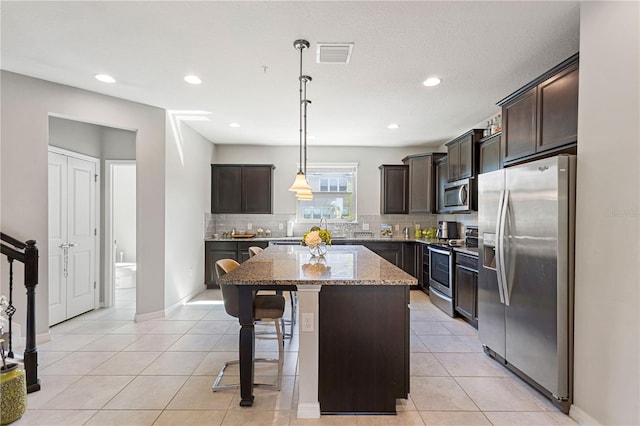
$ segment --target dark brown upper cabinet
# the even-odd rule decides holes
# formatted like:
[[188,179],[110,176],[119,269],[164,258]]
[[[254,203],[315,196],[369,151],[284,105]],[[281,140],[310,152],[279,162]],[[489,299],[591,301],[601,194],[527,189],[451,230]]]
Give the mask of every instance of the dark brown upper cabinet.
[[427,153],[408,156],[403,159],[403,163],[409,166],[409,205],[408,214],[417,213],[436,213],[436,192],[435,169],[435,162],[447,154],[440,153]]
[[446,144],[448,152],[448,180],[451,181],[474,177],[477,173],[478,154],[477,151],[477,143],[482,137],[483,129],[473,129],[451,141]]
[[478,174],[484,173],[500,169],[502,168],[501,153],[501,133],[497,133],[481,140],[479,146],[479,158],[480,156]]
[[272,214],[273,184],[273,165],[239,165],[213,164],[211,176],[211,213],[239,213]]
[[502,107],[503,128],[501,145],[503,165],[508,165],[562,149],[577,142],[579,55],[576,54],[522,88],[500,101],[498,105]]
[[437,212],[441,213],[445,212],[444,203],[444,188],[448,181],[448,156],[444,156],[435,163],[436,171],[436,176],[435,180],[436,188],[436,208]]
[[409,168],[407,165],[381,165],[379,168],[381,172],[381,179],[380,186],[381,190],[380,199],[380,214],[407,214],[408,210]]

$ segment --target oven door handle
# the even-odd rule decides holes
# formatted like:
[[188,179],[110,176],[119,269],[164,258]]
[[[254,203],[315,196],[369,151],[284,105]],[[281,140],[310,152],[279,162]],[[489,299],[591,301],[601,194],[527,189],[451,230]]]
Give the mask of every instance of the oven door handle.
[[452,253],[449,251],[440,249],[429,247],[428,246],[428,250],[436,253],[449,256]]

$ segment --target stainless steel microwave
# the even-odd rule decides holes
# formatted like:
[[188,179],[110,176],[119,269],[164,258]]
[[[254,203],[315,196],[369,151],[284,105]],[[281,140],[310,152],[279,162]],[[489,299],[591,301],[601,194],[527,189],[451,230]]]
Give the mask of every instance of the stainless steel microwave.
[[463,179],[454,182],[450,182],[444,185],[444,192],[443,196],[444,208],[443,210],[447,212],[466,212],[475,210],[474,190],[475,180],[473,179]]

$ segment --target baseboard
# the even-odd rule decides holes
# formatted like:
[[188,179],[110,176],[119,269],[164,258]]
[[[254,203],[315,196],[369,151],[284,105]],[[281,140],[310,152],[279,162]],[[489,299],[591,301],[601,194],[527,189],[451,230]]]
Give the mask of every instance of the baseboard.
[[164,310],[159,310],[161,311],[149,312],[151,313],[140,314],[136,313],[134,320],[136,322],[142,322],[151,320],[155,319],[164,318],[165,314]]
[[576,421],[579,425],[601,426],[601,423],[600,423],[583,410],[575,405],[571,405],[570,409],[569,416]]
[[319,402],[314,403],[298,403],[297,418],[301,418],[316,419],[320,418],[320,409]]
[[198,290],[186,296],[177,302],[166,308],[160,311],[157,311],[144,314],[135,314],[135,322],[142,322],[155,319],[161,318],[165,318],[169,316],[174,312],[179,309],[183,306],[189,301],[204,291],[205,290]]

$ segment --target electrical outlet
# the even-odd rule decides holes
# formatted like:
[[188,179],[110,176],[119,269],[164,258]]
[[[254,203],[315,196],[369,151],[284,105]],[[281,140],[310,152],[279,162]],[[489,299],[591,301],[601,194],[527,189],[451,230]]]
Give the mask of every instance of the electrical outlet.
[[283,223],[279,223],[278,228],[279,226],[279,230],[283,230],[284,229],[284,225]]
[[314,330],[314,317],[313,313],[302,313],[301,318],[302,318],[301,331],[306,332],[313,332]]
[[399,224],[395,224],[395,231],[399,231]]
[[369,224],[367,223],[363,223],[362,226],[362,230],[364,231],[368,231],[369,229]]
[[247,229],[250,230],[252,230],[252,223],[248,223],[247,225]]

